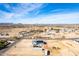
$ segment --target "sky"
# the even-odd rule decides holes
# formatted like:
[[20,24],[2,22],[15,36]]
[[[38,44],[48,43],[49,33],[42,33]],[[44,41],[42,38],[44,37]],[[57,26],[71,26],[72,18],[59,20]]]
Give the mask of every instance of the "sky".
[[0,23],[16,23],[31,24],[79,24],[79,3],[0,3]]

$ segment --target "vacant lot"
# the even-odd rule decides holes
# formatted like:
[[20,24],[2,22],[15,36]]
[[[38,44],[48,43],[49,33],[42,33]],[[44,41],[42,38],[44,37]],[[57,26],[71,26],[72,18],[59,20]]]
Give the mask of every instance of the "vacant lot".
[[[46,40],[48,44],[51,51],[51,55],[54,56],[52,55],[57,56],[59,55],[60,56],[75,56],[79,55],[79,43],[71,40]],[[3,55],[16,56],[43,56],[43,51],[41,49],[37,48],[33,48],[32,45],[32,40],[22,39],[24,40],[22,40],[18,43],[13,46],[7,51],[4,53],[3,54]],[[51,47],[57,47],[60,49],[54,49]]]

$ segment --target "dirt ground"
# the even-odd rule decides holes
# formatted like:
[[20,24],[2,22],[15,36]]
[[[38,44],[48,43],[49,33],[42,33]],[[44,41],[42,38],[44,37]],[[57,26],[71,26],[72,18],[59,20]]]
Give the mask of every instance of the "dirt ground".
[[[48,44],[49,48],[51,52],[51,56],[78,56],[79,54],[79,43],[71,40],[46,40]],[[33,48],[32,45],[32,40],[22,39],[24,40],[22,40],[18,43],[13,46],[7,51],[2,55],[4,56],[43,56],[44,53],[43,52],[40,48]],[[60,49],[55,49],[52,47],[57,47]]]

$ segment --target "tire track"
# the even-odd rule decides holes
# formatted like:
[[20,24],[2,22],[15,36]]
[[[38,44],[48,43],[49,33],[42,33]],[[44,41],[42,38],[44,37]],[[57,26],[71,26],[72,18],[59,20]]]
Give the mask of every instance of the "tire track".
[[[75,45],[72,44],[72,41],[71,43],[67,41],[63,41],[65,42],[62,42],[64,46],[66,46],[70,51],[74,53],[75,56],[78,56],[79,54],[79,50],[75,48],[78,48],[73,46]],[[74,44],[75,44],[75,43],[74,42]]]

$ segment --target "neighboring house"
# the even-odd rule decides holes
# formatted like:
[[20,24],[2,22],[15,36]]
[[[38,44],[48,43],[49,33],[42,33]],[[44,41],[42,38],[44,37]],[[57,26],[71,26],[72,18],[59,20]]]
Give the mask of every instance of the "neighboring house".
[[9,36],[9,34],[4,32],[0,32],[0,38],[8,38]]

